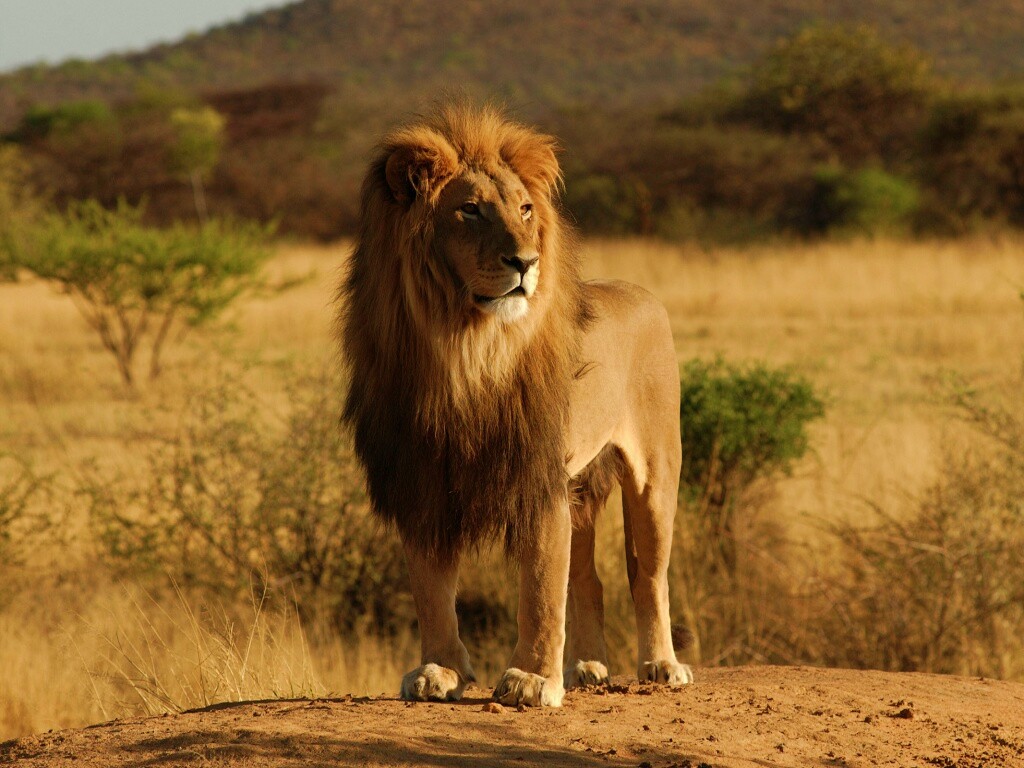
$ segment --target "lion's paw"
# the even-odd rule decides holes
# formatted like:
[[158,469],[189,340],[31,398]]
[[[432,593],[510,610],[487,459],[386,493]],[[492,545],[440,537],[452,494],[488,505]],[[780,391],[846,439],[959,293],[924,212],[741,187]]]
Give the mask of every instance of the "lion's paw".
[[673,686],[685,685],[693,682],[693,674],[689,666],[670,659],[642,662],[638,671],[638,679],[642,682],[646,681],[667,684]]
[[542,706],[557,707],[561,706],[564,690],[561,681],[550,679],[515,668],[508,668],[494,690],[494,698],[502,704],[509,706]]
[[428,700],[443,701],[452,701],[461,699],[468,681],[464,680],[456,671],[433,663],[428,663],[409,672],[402,678],[401,691],[401,699],[413,701],[424,701]]
[[607,667],[599,661],[587,661],[578,660],[564,672],[564,687],[568,689],[585,686],[608,684],[609,677]]

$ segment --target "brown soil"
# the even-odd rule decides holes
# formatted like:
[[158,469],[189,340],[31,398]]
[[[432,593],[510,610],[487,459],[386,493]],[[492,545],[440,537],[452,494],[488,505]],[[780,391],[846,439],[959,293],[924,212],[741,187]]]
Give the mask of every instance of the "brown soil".
[[515,711],[489,702],[487,689],[470,689],[462,702],[409,704],[392,698],[346,698],[225,704],[171,716],[124,719],[79,730],[49,733],[0,744],[0,763],[14,762],[26,766],[160,766],[191,765],[292,767],[297,766],[503,766],[619,766],[665,768],[716,766],[911,766],[953,768],[1024,766],[1024,685],[980,679],[797,667],[751,667],[697,670],[697,683],[674,691],[617,680],[610,688],[571,692],[561,709]]

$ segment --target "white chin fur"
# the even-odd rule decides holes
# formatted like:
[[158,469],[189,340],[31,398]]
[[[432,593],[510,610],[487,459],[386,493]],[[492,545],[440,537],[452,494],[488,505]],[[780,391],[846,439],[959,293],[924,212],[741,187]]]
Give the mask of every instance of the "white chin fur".
[[509,296],[492,300],[481,306],[482,310],[493,315],[499,320],[506,323],[513,323],[525,317],[529,310],[529,300],[523,296]]

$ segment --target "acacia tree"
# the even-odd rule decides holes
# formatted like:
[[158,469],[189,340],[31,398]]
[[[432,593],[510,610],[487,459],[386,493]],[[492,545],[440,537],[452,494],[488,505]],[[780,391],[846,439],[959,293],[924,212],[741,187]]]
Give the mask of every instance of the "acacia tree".
[[162,230],[145,226],[141,221],[142,209],[120,202],[116,209],[107,210],[94,200],[72,204],[65,215],[48,215],[36,230],[31,247],[7,254],[8,274],[22,270],[51,283],[71,298],[87,323],[99,334],[103,346],[114,356],[123,382],[129,387],[135,386],[134,360],[144,340],[148,339],[150,354],[149,376],[154,379],[161,371],[161,353],[173,327],[188,328],[207,323],[221,313],[240,294],[261,284],[260,269],[270,252],[266,246],[269,230],[259,225],[208,221],[197,229],[178,225]]

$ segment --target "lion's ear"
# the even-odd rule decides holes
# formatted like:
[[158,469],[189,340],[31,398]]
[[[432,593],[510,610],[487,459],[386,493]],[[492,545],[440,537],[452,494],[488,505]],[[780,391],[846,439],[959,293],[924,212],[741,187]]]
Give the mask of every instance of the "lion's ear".
[[395,199],[400,203],[409,204],[418,196],[427,198],[437,191],[455,172],[458,166],[458,157],[451,145],[441,136],[431,131],[409,131],[395,136],[388,144],[389,153],[385,167],[385,173],[388,186]]

